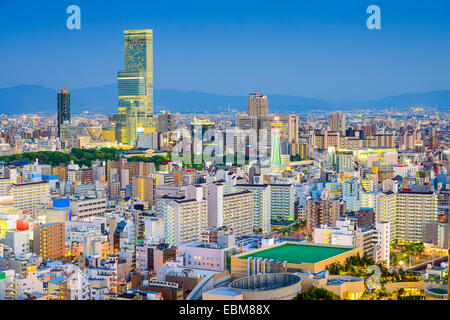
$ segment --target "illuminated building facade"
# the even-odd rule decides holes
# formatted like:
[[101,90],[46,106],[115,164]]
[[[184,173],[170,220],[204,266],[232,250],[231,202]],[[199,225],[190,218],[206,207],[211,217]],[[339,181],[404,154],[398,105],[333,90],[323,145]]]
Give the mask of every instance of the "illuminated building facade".
[[125,44],[125,70],[118,71],[118,113],[111,118],[111,121],[116,123],[116,139],[119,143],[128,144],[134,144],[139,133],[143,133],[154,132],[153,105],[153,30],[149,29],[142,30],[124,30]]
[[282,125],[281,124],[278,120],[278,118],[275,118],[274,121],[271,126],[271,130],[272,142],[271,146],[270,163],[271,166],[280,166],[281,164],[281,156],[280,135],[280,129]]

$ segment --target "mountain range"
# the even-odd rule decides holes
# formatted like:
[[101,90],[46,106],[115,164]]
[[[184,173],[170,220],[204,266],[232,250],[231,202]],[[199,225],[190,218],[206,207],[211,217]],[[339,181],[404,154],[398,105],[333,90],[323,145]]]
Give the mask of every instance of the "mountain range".
[[[269,108],[271,112],[299,113],[312,110],[321,110],[325,111],[375,108],[373,109],[424,107],[435,107],[441,110],[449,110],[450,104],[450,90],[441,90],[422,93],[409,93],[391,96],[376,101],[352,101],[340,103],[317,99],[301,97],[292,95],[274,94],[267,94],[269,101]],[[155,111],[168,110],[173,113],[218,112],[230,110],[245,111],[247,107],[247,95],[227,95],[207,93],[198,91],[190,91],[161,89],[154,92],[154,99]],[[56,90],[37,85],[21,85],[0,89],[0,113],[8,114],[55,113],[57,103]],[[71,101],[72,113],[79,113],[84,111],[104,113],[109,115],[115,113],[117,109],[117,84],[108,84],[103,86],[89,87],[71,90]]]

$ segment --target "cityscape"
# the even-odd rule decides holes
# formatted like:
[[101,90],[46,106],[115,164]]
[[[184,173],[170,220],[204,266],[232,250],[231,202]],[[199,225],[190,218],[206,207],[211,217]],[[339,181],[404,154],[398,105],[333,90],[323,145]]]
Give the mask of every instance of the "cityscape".
[[104,112],[73,110],[74,101],[80,100],[78,88],[61,87],[51,92],[50,110],[27,112],[9,107],[0,93],[0,300],[149,300],[206,301],[292,300],[293,305],[308,300],[448,300],[450,171],[450,105],[425,104],[386,108],[354,107],[329,108],[309,107],[296,112],[291,108],[272,107],[271,93],[249,89],[240,109],[224,101],[205,110],[172,110],[154,98],[154,73],[158,60],[154,52],[158,45],[157,30],[150,22],[147,28],[129,28],[114,34],[123,45],[112,50],[122,51],[124,59],[116,73],[115,109]]

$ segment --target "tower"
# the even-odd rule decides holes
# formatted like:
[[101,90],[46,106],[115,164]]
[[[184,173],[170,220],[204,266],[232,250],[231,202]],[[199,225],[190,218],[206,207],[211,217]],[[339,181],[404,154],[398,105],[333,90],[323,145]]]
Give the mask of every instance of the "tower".
[[279,117],[274,117],[274,121],[271,125],[271,146],[270,165],[273,166],[280,166],[281,164],[281,156],[280,135],[280,130],[282,125],[279,121]]
[[64,122],[65,121],[70,121],[71,112],[70,111],[70,91],[68,90],[58,90],[57,97],[57,132],[59,139],[61,135],[61,126]]
[[118,72],[118,113],[111,118],[111,121],[116,123],[116,139],[119,143],[132,144],[136,142],[139,133],[146,133],[154,131],[153,107],[153,29],[146,29],[142,30],[124,30],[125,46],[125,69]]

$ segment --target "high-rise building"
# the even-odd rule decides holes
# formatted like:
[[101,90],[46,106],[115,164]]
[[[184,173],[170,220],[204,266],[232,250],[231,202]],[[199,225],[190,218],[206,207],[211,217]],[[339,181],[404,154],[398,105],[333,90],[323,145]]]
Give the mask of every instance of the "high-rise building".
[[294,211],[294,192],[295,192],[293,184],[286,184],[270,183],[270,203],[271,211],[270,216],[271,220],[275,220],[279,219],[293,221],[295,212]]
[[270,185],[264,184],[236,184],[236,191],[250,190],[253,194],[253,215],[254,229],[259,229],[262,233],[266,234],[271,231],[271,207],[270,203],[271,199],[271,194]]
[[41,181],[37,182],[24,183],[16,184],[12,184],[10,193],[13,197],[14,208],[17,210],[24,210],[33,211],[37,209],[39,205],[44,203],[50,199],[50,185],[48,181]]
[[248,102],[248,115],[251,116],[260,117],[264,117],[268,116],[268,103],[267,96],[263,95],[259,93],[253,93],[249,95]]
[[148,206],[153,206],[154,202],[154,186],[155,182],[153,178],[148,176],[136,176],[132,178],[132,191],[133,199],[136,199],[147,202]]
[[221,182],[214,183],[208,184],[206,188],[207,192],[208,226],[211,227],[227,227],[232,229],[236,236],[241,236],[251,234],[253,233],[254,223],[254,214],[253,209],[254,201],[252,191],[246,190],[235,192],[224,193],[224,187]]
[[336,163],[336,172],[338,173],[342,173],[345,171],[353,171],[354,169],[354,156],[352,151],[350,151],[338,150],[335,155]]
[[432,243],[437,246],[443,248],[448,249],[449,236],[449,232],[448,223],[447,223],[430,222],[425,224],[426,235],[425,242],[428,243]]
[[153,29],[146,29],[142,30],[124,30],[125,44],[125,70],[118,71],[118,113],[111,118],[111,121],[116,123],[116,138],[119,143],[132,144],[136,142],[138,133],[143,133],[154,132],[153,105]]
[[[155,172],[155,167],[154,163],[136,162],[127,162],[126,158],[122,158],[118,161],[107,160],[107,170],[106,170],[108,182],[115,180],[113,171],[117,174],[117,180],[121,182],[124,187],[126,185],[132,181],[133,177],[140,176],[147,176]],[[128,178],[126,177],[128,174]]]
[[208,222],[207,201],[203,199],[203,191],[201,186],[189,185],[186,190],[186,197],[173,197],[165,196],[157,202],[157,210],[158,214],[162,215],[164,220],[164,233],[166,242],[172,245],[177,246],[182,243],[200,241],[201,239],[201,234],[207,227]]
[[426,227],[427,223],[432,223],[437,221],[438,213],[438,203],[437,196],[433,191],[427,190],[419,190],[403,190],[398,193],[389,193],[384,196],[379,198],[379,204],[377,207],[377,214],[376,218],[377,222],[391,222],[391,240],[424,242],[426,239]]
[[156,124],[157,132],[166,132],[173,131],[175,128],[175,115],[170,113],[169,111],[162,111],[162,113],[158,114],[156,117]]
[[341,134],[345,136],[346,126],[346,120],[345,116],[346,115],[341,112],[331,113],[329,119],[329,123],[330,131],[336,132],[340,132]]
[[65,243],[65,230],[64,223],[47,223],[49,224],[44,224],[34,227],[33,232],[34,232],[33,239],[33,246],[35,254],[41,255],[44,261],[52,259],[56,259],[64,257]]
[[58,90],[57,97],[57,133],[59,138],[60,136],[61,130],[61,126],[64,122],[65,121],[69,121],[70,123],[71,118],[70,97],[70,91],[68,90]]
[[336,227],[336,222],[339,218],[340,214],[340,209],[339,200],[307,200],[306,210],[307,212],[307,232],[312,233],[315,227],[319,227],[325,225],[329,227]]

